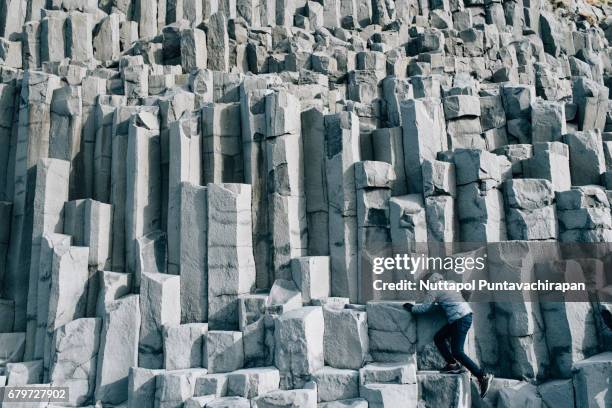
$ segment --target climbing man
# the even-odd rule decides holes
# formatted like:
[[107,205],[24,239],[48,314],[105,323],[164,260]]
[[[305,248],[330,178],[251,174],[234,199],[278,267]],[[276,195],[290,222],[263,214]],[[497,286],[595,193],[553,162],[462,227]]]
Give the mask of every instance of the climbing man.
[[[421,304],[404,303],[404,308],[415,315],[427,312],[437,305],[443,309],[446,315],[447,324],[434,335],[434,342],[447,364],[440,372],[447,373],[460,373],[464,371],[461,365],[468,369],[478,380],[481,398],[485,398],[493,379],[493,375],[486,373],[472,360],[465,354],[464,349],[465,340],[472,323],[472,310],[459,292],[447,290],[429,290]],[[432,273],[428,279],[431,284],[444,280],[440,273]],[[450,341],[450,350],[448,343]]]

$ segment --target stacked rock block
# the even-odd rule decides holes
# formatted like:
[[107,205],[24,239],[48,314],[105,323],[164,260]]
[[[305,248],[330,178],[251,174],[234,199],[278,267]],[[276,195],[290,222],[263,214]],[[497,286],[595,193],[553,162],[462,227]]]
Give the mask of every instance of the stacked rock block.
[[[608,407],[612,398],[612,334],[600,314],[612,308],[612,217],[612,107],[610,103],[612,12],[608,5],[588,2],[437,0],[236,0],[80,1],[5,0],[0,3],[0,386],[70,387],[70,406],[140,407],[302,407]],[[539,279],[585,281],[588,298],[561,302],[552,292],[510,301],[495,293],[484,303],[470,296],[475,321],[465,346],[471,357],[497,376],[486,399],[479,399],[469,375],[439,374],[443,361],[431,342],[443,315],[413,316],[401,307],[407,293],[378,293],[372,290],[374,257],[402,254],[463,256],[466,242],[474,255],[488,255],[484,271],[446,274],[448,279],[524,282]],[[422,276],[393,269],[386,278],[414,280]]]

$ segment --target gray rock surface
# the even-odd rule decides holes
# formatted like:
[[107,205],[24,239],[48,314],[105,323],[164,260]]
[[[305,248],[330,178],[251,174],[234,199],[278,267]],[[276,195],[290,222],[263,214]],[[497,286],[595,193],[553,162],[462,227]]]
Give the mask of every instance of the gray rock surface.
[[[612,130],[611,77],[612,9],[608,3],[588,1],[410,0],[154,0],[0,0],[0,386],[69,387],[71,406],[148,408],[183,407],[318,407],[609,407],[612,335],[600,312],[612,306],[612,281],[609,245],[612,240]],[[467,354],[497,377],[487,398],[481,400],[467,375],[438,374],[443,363],[432,338],[445,321],[442,312],[414,317],[401,306],[408,300],[420,300],[424,294],[399,287],[378,290],[374,285],[417,282],[433,269],[458,282],[484,278],[493,283],[584,282],[587,291],[518,293],[463,291],[474,312],[465,347]],[[484,268],[420,265],[411,271],[397,264],[404,255],[430,262],[484,257]]]

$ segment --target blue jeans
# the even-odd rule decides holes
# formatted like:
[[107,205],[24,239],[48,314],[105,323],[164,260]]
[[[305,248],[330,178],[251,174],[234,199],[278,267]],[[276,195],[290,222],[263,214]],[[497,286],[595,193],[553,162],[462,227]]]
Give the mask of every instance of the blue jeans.
[[[434,341],[438,349],[448,364],[460,363],[472,373],[475,377],[480,378],[483,376],[483,371],[478,365],[465,354],[464,349],[465,340],[472,323],[472,314],[469,314],[451,323],[447,324],[438,331],[434,337]],[[450,341],[450,350],[448,343]]]

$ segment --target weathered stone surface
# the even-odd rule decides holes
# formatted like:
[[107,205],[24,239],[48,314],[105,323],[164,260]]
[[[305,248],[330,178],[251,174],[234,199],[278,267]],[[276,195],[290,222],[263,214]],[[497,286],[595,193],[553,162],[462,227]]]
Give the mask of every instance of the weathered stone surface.
[[373,383],[377,384],[388,383],[409,384],[413,384],[417,381],[416,372],[416,368],[415,364],[405,363],[369,363],[359,370],[359,380],[362,385]]
[[237,305],[237,296],[249,292],[253,288],[255,281],[255,269],[251,236],[251,220],[250,213],[251,191],[248,185],[238,184],[208,184],[208,191],[208,319],[211,329],[231,329],[237,327],[238,310]]
[[54,334],[52,344],[53,350],[49,372],[49,380],[52,386],[63,386],[68,387],[71,404],[80,405],[91,400],[95,389],[96,367],[100,337],[101,319],[97,318],[83,318],[74,320],[58,329]]
[[[118,404],[128,399],[128,377],[132,367],[138,367],[138,350],[139,332],[141,324],[141,309],[138,295],[130,295],[106,304],[101,331],[96,378],[95,399],[111,403]],[[130,391],[138,387],[133,386],[130,379]],[[138,404],[129,404],[133,407]]]
[[369,349],[368,345],[367,316],[365,312],[345,309],[346,310],[338,310],[332,307],[323,307],[323,315],[325,323],[324,348],[325,353],[324,357],[326,365],[336,368],[357,370],[362,366],[366,358]]
[[242,368],[244,364],[244,357],[243,336],[242,332],[230,331],[209,331],[206,338],[205,346],[206,356],[206,366],[210,373],[223,373],[233,371]]
[[431,114],[426,101],[420,100],[409,100],[402,103],[401,107],[402,117],[403,140],[405,171],[408,184],[408,193],[419,193],[423,191],[423,186],[421,170],[421,166],[424,160],[435,160],[437,152],[444,150],[443,136],[436,126],[436,117]]
[[324,319],[321,307],[305,307],[282,315],[276,320],[274,333],[276,345],[274,361],[280,372],[281,380],[281,388],[285,389],[292,388],[298,388],[304,384],[309,376],[313,374],[324,365]]
[[257,368],[237,370],[228,375],[228,395],[233,396],[240,396],[246,398],[251,399],[275,390],[279,390],[280,378],[279,371],[273,367],[265,367],[263,368]]
[[[179,236],[176,241],[168,239],[169,248],[178,241],[179,271],[181,278],[181,322],[194,322],[206,321],[208,316],[208,288],[207,233],[208,226],[207,207],[207,192],[206,188],[193,185],[189,183],[180,183],[180,221],[178,227]],[[169,258],[169,268],[172,261]]]
[[180,280],[178,276],[155,273],[143,273],[140,291],[140,311],[142,316],[141,321],[138,348],[138,358],[139,366],[146,368],[163,368],[163,327],[167,325],[174,326],[180,324]]
[[471,407],[471,384],[467,373],[461,374],[441,374],[436,372],[420,371],[417,375],[420,399],[424,401],[426,406]]
[[311,256],[307,257],[300,257],[292,259],[291,264],[292,278],[302,295],[302,301],[306,304],[315,299],[320,299],[329,297],[330,293],[330,260],[328,256]]
[[416,407],[418,399],[418,388],[417,384],[368,384],[360,386],[360,396],[368,401],[369,407],[382,408],[389,406],[397,406]]
[[575,398],[578,406],[594,406],[607,404],[609,389],[606,385],[606,377],[609,377],[611,368],[610,359],[610,352],[606,352],[591,357],[573,365],[573,378]]
[[163,367],[167,370],[175,370],[202,367],[205,362],[202,354],[205,347],[206,335],[208,331],[208,325],[205,323],[190,323],[177,326],[164,326],[163,331],[163,341],[164,363]]
[[295,390],[279,391],[274,391],[262,396],[255,398],[252,402],[252,406],[259,408],[270,408],[288,406],[308,408],[314,408],[317,404],[317,393],[316,389],[293,389]]
[[374,301],[367,304],[369,347],[370,353],[376,362],[415,362],[415,355],[417,338],[416,329],[416,323],[411,314],[404,310],[401,302],[390,302]]
[[582,185],[597,184],[601,184],[601,174],[605,172],[605,159],[603,153],[603,146],[601,140],[601,134],[596,131],[585,131],[583,132],[570,133],[564,136],[564,142],[569,146],[570,158],[570,168],[572,180],[572,185],[578,186]]

